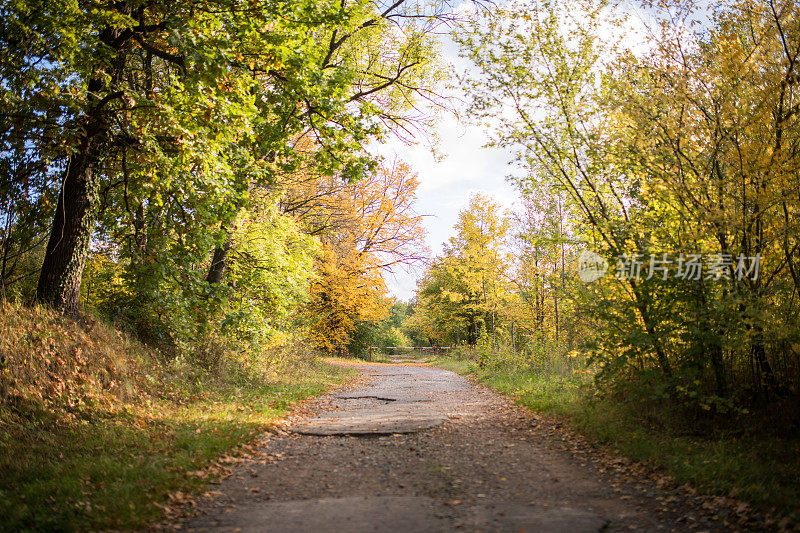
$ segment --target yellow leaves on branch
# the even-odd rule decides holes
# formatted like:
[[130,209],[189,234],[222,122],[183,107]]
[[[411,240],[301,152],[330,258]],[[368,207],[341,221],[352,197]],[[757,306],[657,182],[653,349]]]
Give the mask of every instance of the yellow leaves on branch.
[[357,254],[343,254],[329,244],[324,246],[323,252],[317,259],[317,278],[310,284],[310,298],[304,312],[309,322],[309,332],[318,349],[333,354],[342,354],[358,322],[374,322],[385,316],[386,308],[383,297],[386,290],[385,283],[378,273],[363,270]]
[[377,174],[354,183],[344,185],[338,200],[346,221],[338,229],[335,240],[341,244],[346,243],[361,254],[365,269],[369,270],[389,268],[395,264],[412,262],[422,258],[426,252],[424,245],[424,232],[421,216],[414,211],[414,202],[419,181],[406,163],[396,162],[392,165],[380,168]]
[[332,179],[307,177],[297,182],[294,189],[289,191],[286,202],[290,210],[294,207],[311,232],[318,235],[323,244],[323,252],[317,262],[317,279],[311,283],[309,303],[304,312],[309,322],[309,328],[318,347],[330,353],[342,353],[358,323],[378,321],[387,311],[386,285],[381,274],[397,265],[418,261],[426,255],[422,217],[413,210],[419,181],[406,163],[397,162],[380,168],[376,174],[350,184]]

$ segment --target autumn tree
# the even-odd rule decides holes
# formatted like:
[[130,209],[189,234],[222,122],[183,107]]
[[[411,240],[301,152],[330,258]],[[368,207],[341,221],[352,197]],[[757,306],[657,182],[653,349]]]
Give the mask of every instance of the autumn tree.
[[[430,35],[437,22],[447,18],[445,11],[400,1],[386,8],[371,2],[342,5],[310,1],[304,2],[246,2],[200,3],[126,2],[88,6],[73,2],[12,3],[3,6],[2,45],[2,90],[3,150],[5,209],[14,214],[29,204],[53,202],[50,245],[45,249],[37,299],[71,314],[76,312],[83,263],[98,215],[129,247],[134,276],[146,281],[150,270],[162,270],[152,253],[164,251],[183,256],[173,263],[183,271],[168,274],[193,278],[200,249],[216,251],[206,281],[221,282],[233,220],[247,202],[249,188],[271,183],[296,163],[290,140],[301,134],[312,135],[320,147],[315,153],[316,171],[355,179],[375,168],[364,146],[391,126],[407,129],[412,121],[404,111],[413,105],[415,93],[433,97],[428,84],[438,76]],[[11,251],[8,235],[31,242],[13,219],[3,241],[4,251]],[[196,293],[204,291],[199,280],[182,284]],[[169,246],[158,245],[152,237],[171,236]]]
[[581,328],[576,301],[576,280],[573,274],[573,265],[577,258],[578,230],[569,219],[566,195],[547,195],[541,190],[529,190],[524,197],[521,210],[514,216],[513,263],[511,278],[515,297],[511,312],[521,333],[537,338],[551,340],[567,351],[572,350]]
[[[414,209],[418,179],[406,164],[397,162],[381,167],[376,174],[352,183],[319,178],[315,184],[304,183],[302,189],[293,191],[299,195],[284,201],[288,210],[297,214],[311,233],[320,236],[325,252],[318,260],[317,277],[311,284],[311,299],[303,314],[310,318],[312,334],[322,348],[330,352],[343,353],[359,323],[375,322],[385,314],[388,304],[385,298],[386,286],[382,276],[395,266],[420,261],[425,254],[422,218]],[[310,197],[313,201],[301,200]]]
[[[254,123],[254,140],[247,148],[257,154],[256,159],[267,161],[265,176],[271,187],[291,192],[282,204],[296,215],[322,197],[318,191],[308,191],[311,197],[298,196],[298,177],[315,187],[323,175],[333,181],[354,182],[375,172],[378,162],[366,148],[372,142],[390,134],[408,141],[430,128],[436,114],[421,115],[416,112],[416,103],[424,98],[433,108],[447,108],[447,99],[435,92],[435,85],[446,76],[436,53],[437,42],[433,37],[436,28],[452,19],[446,4],[425,5],[407,0],[386,6],[373,2],[349,4],[340,13],[333,7],[327,24],[304,23],[319,40],[305,40],[301,53],[284,61],[284,68],[277,72],[268,65],[253,70],[260,77],[259,90],[265,95],[256,101],[260,113]],[[219,284],[225,271],[230,229],[221,224],[207,280]],[[262,52],[252,49],[246,57],[256,57]],[[290,206],[297,200],[301,205]]]
[[269,191],[255,190],[249,207],[240,211],[234,223],[231,239],[225,285],[220,306],[222,334],[235,339],[237,343],[249,342],[254,346],[264,346],[277,332],[289,330],[292,314],[307,301],[309,280],[314,276],[315,259],[321,252],[318,239],[306,234],[296,220],[281,211],[277,197]]
[[420,283],[419,292],[420,308],[417,312],[425,315],[427,320],[433,327],[428,329],[428,335],[441,341],[447,339],[456,343],[463,339],[470,345],[476,345],[481,327],[495,340],[498,326],[505,315],[505,308],[509,300],[508,261],[505,243],[509,230],[510,222],[500,206],[488,197],[476,194],[471,197],[469,207],[459,213],[459,218],[455,228],[456,234],[445,247],[442,256],[435,259]]
[[[797,120],[795,71],[798,50],[796,5],[786,2],[745,3],[733,1],[721,4],[714,12],[680,4],[662,18],[656,9],[646,54],[624,46],[625,18],[608,6],[588,2],[569,6],[581,16],[570,16],[559,3],[500,8],[457,36],[477,72],[463,81],[473,96],[473,111],[495,128],[497,144],[515,149],[530,178],[519,183],[524,194],[563,195],[579,241],[605,256],[616,276],[585,287],[580,304],[600,325],[587,346],[603,376],[621,382],[635,377],[660,383],[653,388],[706,409],[730,409],[732,376],[740,382],[739,399],[747,384],[770,395],[782,389],[771,360],[797,358],[785,348],[797,334],[788,317],[794,317],[794,197],[796,170],[795,131],[786,128]],[[687,255],[698,254],[723,266],[691,281],[677,277]],[[672,266],[655,276],[647,274],[653,257]],[[642,264],[642,275],[624,275],[626,268]],[[757,260],[762,261],[759,276],[751,271]],[[783,382],[796,383],[797,377],[786,373]]]
[[[198,154],[211,152],[233,139],[236,130],[247,131],[241,120],[250,98],[242,84],[217,83],[223,43],[211,43],[219,15],[193,13],[188,4],[138,3],[100,4],[91,9],[73,2],[6,3],[3,15],[3,118],[11,128],[5,128],[4,161],[11,169],[12,188],[20,188],[30,176],[42,187],[57,185],[53,222],[37,290],[40,300],[69,313],[77,311],[78,293],[86,251],[106,190],[114,181],[129,175],[128,152],[171,154],[184,165],[172,171],[189,173],[192,165],[202,165]],[[206,112],[209,96],[222,103],[216,116]]]
[[[657,51],[650,58],[624,57],[619,64],[628,73],[614,93],[628,93],[627,99],[618,98],[626,119],[638,134],[630,152],[653,182],[647,192],[677,220],[689,220],[691,225],[674,232],[676,247],[706,247],[730,257],[760,257],[758,277],[736,275],[734,263],[727,266],[729,283],[701,287],[683,299],[686,318],[692,317],[700,327],[689,337],[709,355],[718,396],[727,397],[731,373],[746,374],[745,367],[754,367],[757,377],[755,386],[768,394],[779,386],[772,365],[787,355],[774,340],[795,336],[784,321],[796,311],[783,307],[786,316],[767,318],[776,305],[797,288],[797,227],[794,221],[798,158],[796,69],[800,45],[795,33],[798,11],[796,5],[787,2],[729,3],[711,17],[713,28],[700,34],[686,31],[697,14],[681,11],[682,29],[670,28],[664,20],[654,31]],[[735,356],[740,345],[749,346],[746,359]],[[768,352],[768,338],[772,340],[772,364]]]
[[325,353],[341,356],[347,355],[346,351],[360,322],[376,322],[384,316],[386,309],[384,304],[385,284],[377,271],[363,271],[358,255],[351,249],[346,252],[334,249],[333,245],[325,244],[321,255],[317,259],[316,275],[309,288],[310,298],[303,311],[309,330],[311,339],[317,349]]

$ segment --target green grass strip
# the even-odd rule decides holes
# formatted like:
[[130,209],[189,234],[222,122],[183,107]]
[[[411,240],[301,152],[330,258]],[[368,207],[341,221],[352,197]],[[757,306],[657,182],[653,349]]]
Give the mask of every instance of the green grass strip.
[[656,413],[655,418],[666,422],[656,427],[642,417],[642,406],[635,402],[626,403],[616,399],[595,396],[583,379],[562,377],[519,367],[502,367],[482,370],[467,360],[437,358],[429,361],[436,366],[472,376],[484,384],[514,399],[520,404],[534,411],[554,415],[567,420],[577,429],[595,442],[611,446],[630,459],[648,464],[651,468],[667,472],[679,484],[688,483],[694,487],[712,494],[735,497],[748,503],[758,510],[791,517],[795,521],[800,520],[800,440],[784,439],[769,435],[760,435],[734,428],[727,430],[705,431],[690,427],[672,413]]
[[286,413],[293,403],[321,393],[344,382],[355,371],[320,362],[309,366],[277,383],[258,383],[252,380],[208,385],[192,401],[157,400],[112,412],[97,410],[80,421],[60,424],[42,414],[29,420],[26,426],[11,432],[0,432],[0,509],[3,530],[28,531],[61,531],[140,528],[162,517],[168,493],[202,491],[206,486],[204,481],[187,473],[207,466],[220,456],[253,439]]

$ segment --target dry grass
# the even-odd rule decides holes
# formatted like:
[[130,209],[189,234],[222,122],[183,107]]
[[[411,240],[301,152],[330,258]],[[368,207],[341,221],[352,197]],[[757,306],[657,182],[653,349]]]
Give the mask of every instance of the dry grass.
[[208,481],[189,475],[208,466],[275,425],[296,403],[348,381],[355,371],[322,363],[301,346],[269,349],[257,354],[224,354],[224,361],[209,370],[190,356],[165,358],[130,337],[87,316],[77,323],[41,308],[28,308],[6,304],[0,312],[0,510],[1,530],[57,531],[143,528],[164,517],[164,506],[182,494],[202,492]]
[[153,357],[138,341],[88,316],[77,322],[39,307],[27,307],[6,303],[0,307],[0,408],[4,411],[0,417],[0,424],[9,422],[15,412],[20,415],[33,406],[47,410],[52,414],[68,416],[88,407],[100,407],[111,408],[115,405],[132,400],[138,388],[137,382],[141,380],[141,362]]

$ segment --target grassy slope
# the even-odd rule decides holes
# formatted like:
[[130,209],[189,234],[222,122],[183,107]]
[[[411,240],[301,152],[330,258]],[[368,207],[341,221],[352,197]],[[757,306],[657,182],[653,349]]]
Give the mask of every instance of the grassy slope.
[[342,383],[355,372],[319,361],[300,363],[270,375],[229,370],[212,378],[189,367],[159,362],[141,346],[103,325],[80,327],[39,310],[13,308],[0,315],[3,336],[0,345],[0,357],[5,357],[0,405],[0,529],[59,530],[114,529],[140,527],[160,518],[169,494],[203,491],[206,481],[186,473],[199,470],[253,438],[287,413],[293,403]]
[[800,519],[800,466],[800,441],[742,432],[720,431],[712,433],[696,431],[674,418],[666,425],[655,426],[640,404],[627,404],[607,399],[593,399],[577,381],[516,368],[481,370],[464,360],[438,358],[430,361],[437,366],[473,376],[486,385],[512,398],[525,407],[567,419],[584,434],[597,442],[611,446],[629,458],[645,463],[672,476],[678,484],[686,483],[713,494],[735,497],[749,503],[756,509]]

